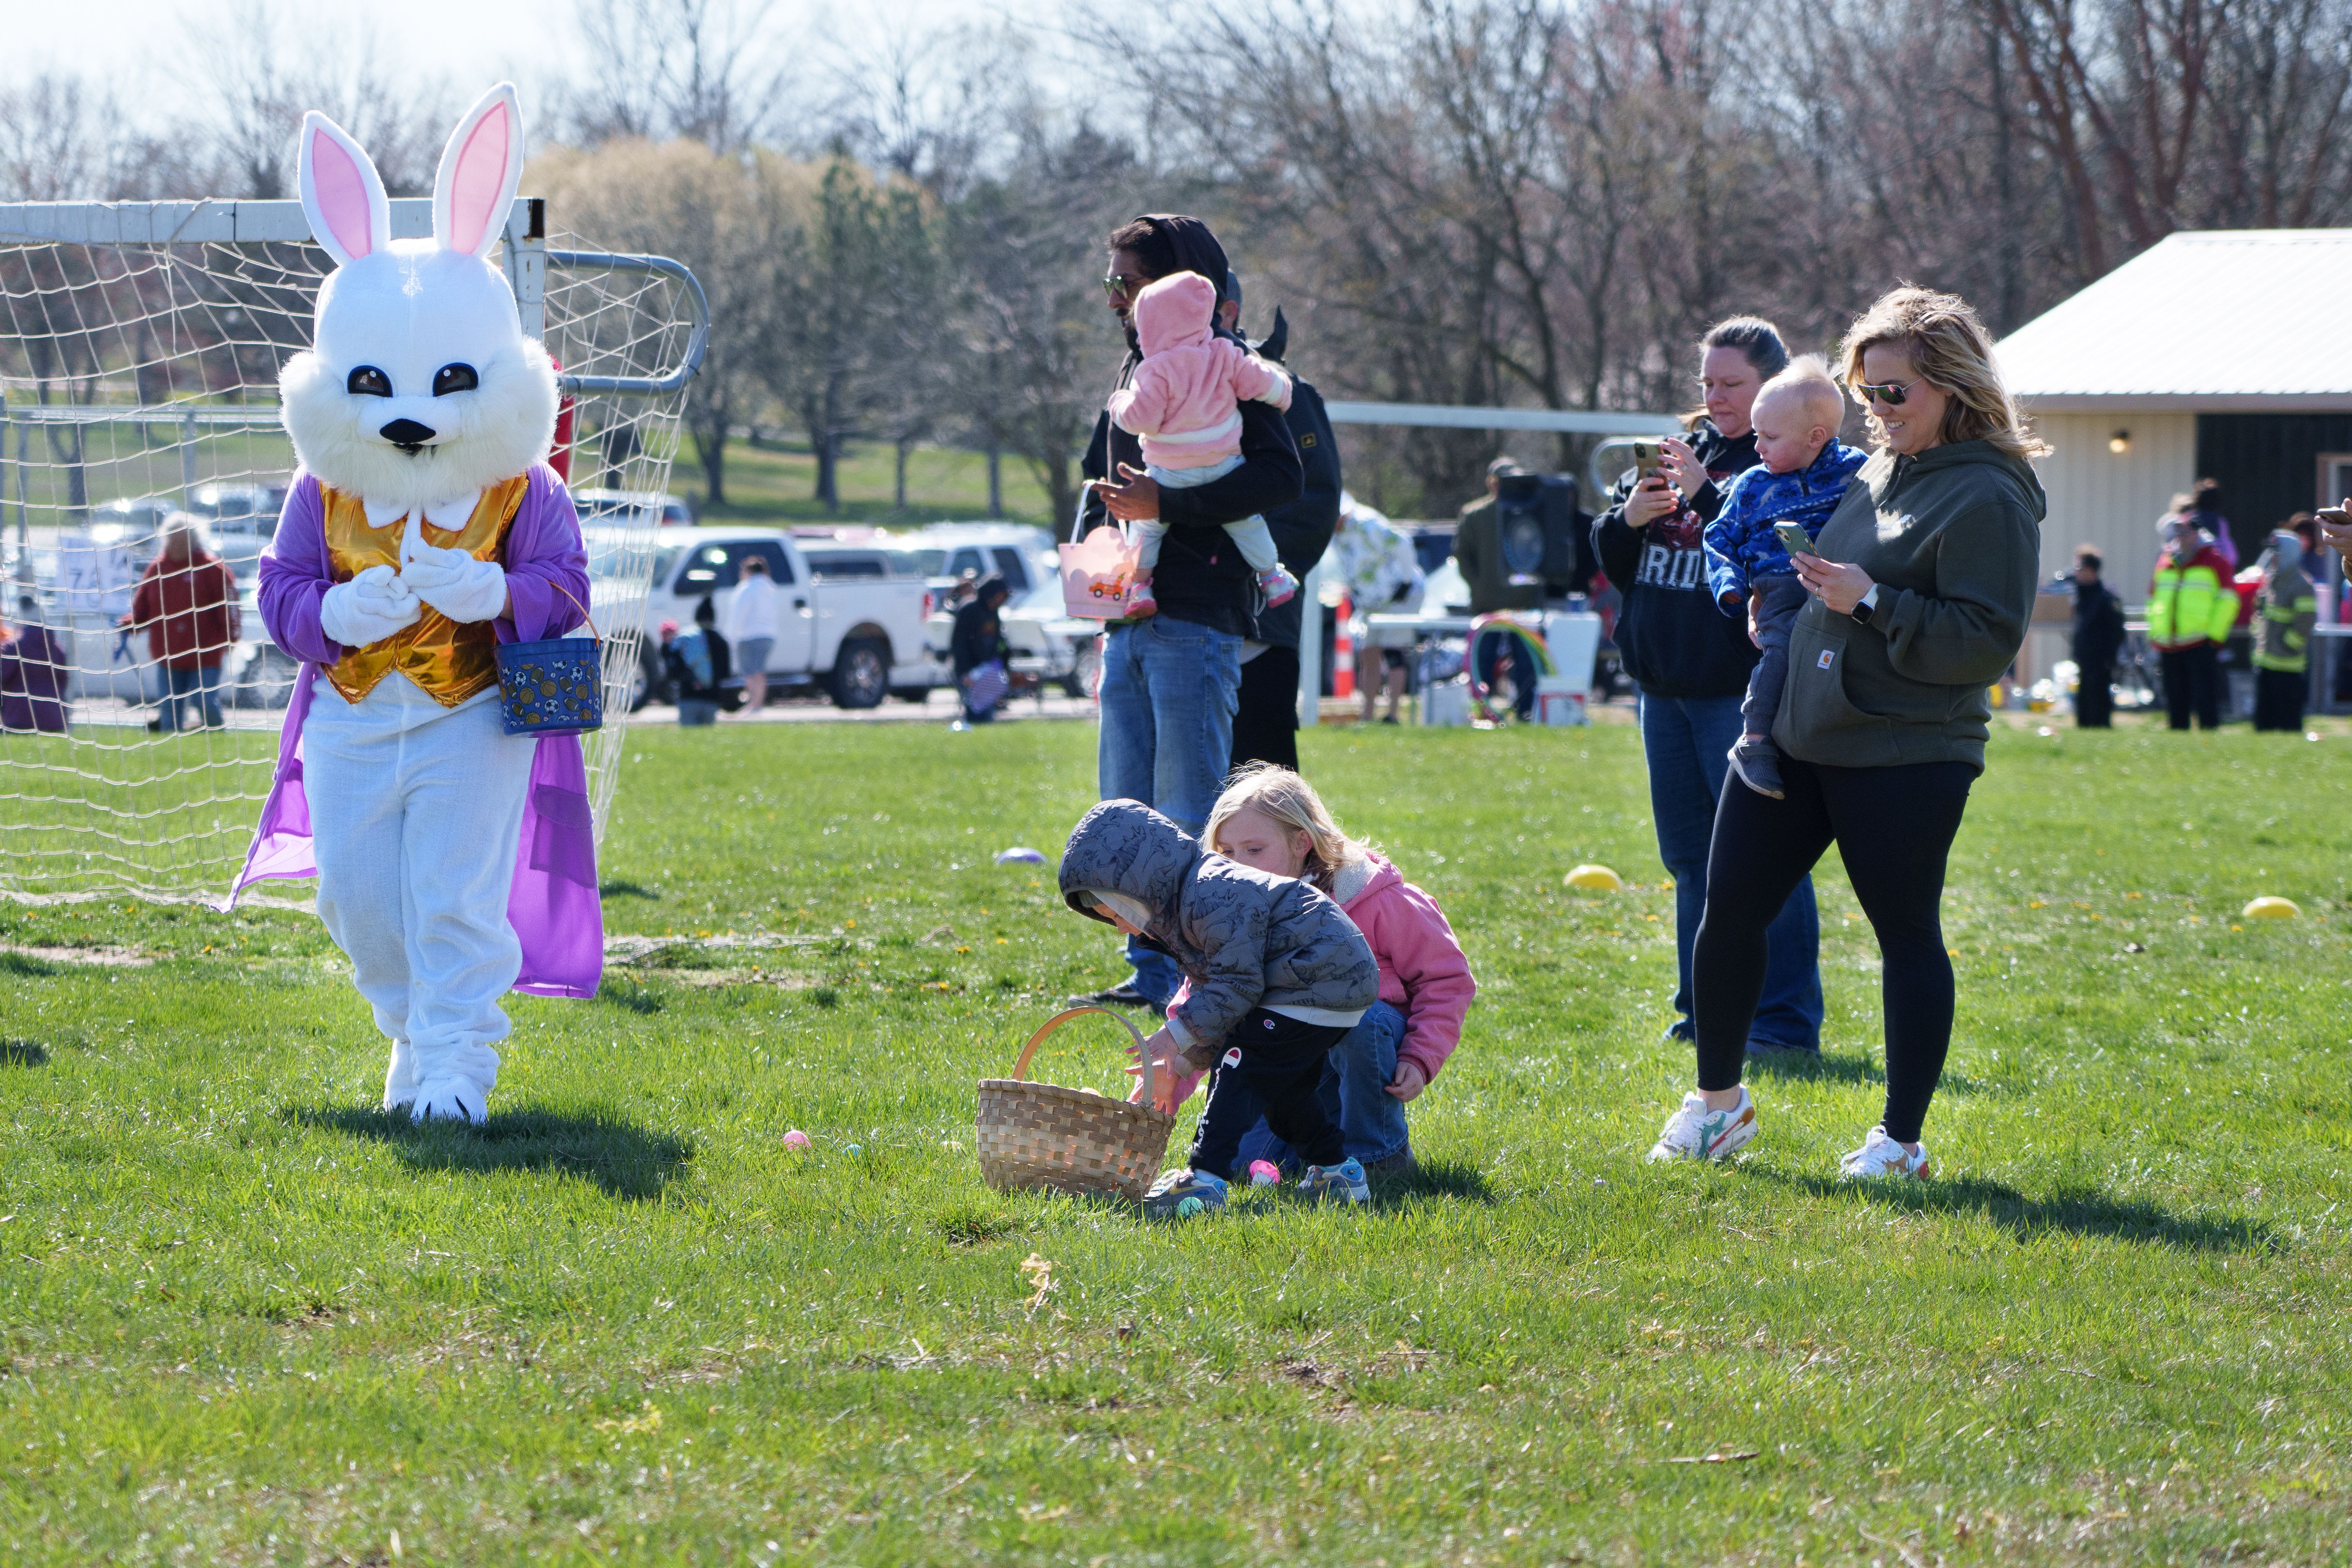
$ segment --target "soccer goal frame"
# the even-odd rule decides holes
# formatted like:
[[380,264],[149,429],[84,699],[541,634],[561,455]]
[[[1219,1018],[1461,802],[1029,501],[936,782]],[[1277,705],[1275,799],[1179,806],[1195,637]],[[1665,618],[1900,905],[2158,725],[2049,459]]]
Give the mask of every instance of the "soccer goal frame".
[[[57,734],[0,725],[0,832],[16,836],[24,853],[0,858],[0,897],[210,899],[223,892],[266,788],[278,724],[238,720],[236,735],[184,734],[178,687],[114,629],[122,579],[77,610],[62,554],[109,531],[92,518],[136,508],[152,554],[153,520],[175,489],[178,510],[197,510],[205,459],[247,491],[279,488],[284,460],[262,456],[283,438],[274,374],[289,353],[309,347],[310,311],[327,264],[299,201],[213,200],[0,204],[0,544],[11,548],[5,618],[16,625],[21,603],[56,622]],[[508,212],[499,253],[524,330],[556,355],[564,405],[557,461],[590,464],[566,478],[607,491],[603,513],[589,520],[593,605],[604,640],[607,725],[586,741],[595,827],[600,839],[609,816],[623,728],[638,688],[646,632],[630,618],[652,571],[657,509],[630,500],[666,490],[679,436],[684,390],[703,363],[710,334],[709,299],[689,268],[669,257],[585,248],[551,233],[545,199],[519,195]],[[430,237],[432,200],[403,197],[388,203],[392,238]],[[229,655],[249,668],[269,653],[247,591],[244,634]],[[173,721],[160,738],[124,717],[151,701]],[[0,645],[0,704],[25,681],[6,670]],[[147,498],[97,499],[129,482]]]

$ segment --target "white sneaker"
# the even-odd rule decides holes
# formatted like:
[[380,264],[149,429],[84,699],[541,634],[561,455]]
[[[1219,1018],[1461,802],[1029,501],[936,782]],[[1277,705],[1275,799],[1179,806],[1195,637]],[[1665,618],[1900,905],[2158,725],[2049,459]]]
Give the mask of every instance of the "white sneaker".
[[1646,1158],[1652,1162],[1679,1159],[1719,1161],[1738,1152],[1752,1140],[1759,1125],[1756,1110],[1743,1084],[1738,1103],[1729,1110],[1710,1110],[1699,1092],[1686,1094]]
[[1928,1174],[1928,1157],[1923,1142],[1916,1154],[1906,1152],[1902,1144],[1889,1137],[1882,1126],[1874,1128],[1861,1147],[1843,1156],[1840,1163],[1840,1179],[1853,1180],[1901,1177],[1926,1179]]

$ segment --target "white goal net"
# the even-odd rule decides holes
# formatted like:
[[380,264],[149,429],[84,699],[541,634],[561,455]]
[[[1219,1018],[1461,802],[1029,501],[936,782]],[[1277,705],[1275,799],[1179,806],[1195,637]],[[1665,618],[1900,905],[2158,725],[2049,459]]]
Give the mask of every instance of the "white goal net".
[[[218,899],[240,865],[268,785],[297,665],[269,643],[255,605],[256,563],[273,533],[295,459],[278,416],[277,377],[285,359],[309,344],[316,289],[330,266],[295,202],[0,205],[0,893],[26,900],[122,894],[164,900]],[[593,252],[573,237],[547,234],[541,202],[517,200],[501,254],[525,321],[560,363],[566,391],[556,459],[580,501],[596,607],[643,605],[685,392],[707,331],[699,286],[674,261]],[[641,628],[597,619],[604,640],[605,727],[583,741],[600,838],[640,655]],[[429,200],[393,202],[394,237],[431,233]]]

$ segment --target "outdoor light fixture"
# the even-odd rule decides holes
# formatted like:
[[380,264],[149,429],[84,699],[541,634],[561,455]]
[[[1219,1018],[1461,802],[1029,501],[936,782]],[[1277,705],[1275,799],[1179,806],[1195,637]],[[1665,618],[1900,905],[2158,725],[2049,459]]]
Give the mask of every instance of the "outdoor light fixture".
[[2107,444],[2111,454],[2122,455],[2127,452],[2130,447],[2130,436],[2128,430],[2117,430],[2111,437]]

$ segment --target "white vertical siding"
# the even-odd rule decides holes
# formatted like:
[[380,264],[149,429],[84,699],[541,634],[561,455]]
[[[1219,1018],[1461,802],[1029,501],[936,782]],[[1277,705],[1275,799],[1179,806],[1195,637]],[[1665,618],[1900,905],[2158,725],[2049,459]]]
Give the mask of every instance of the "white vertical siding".
[[[2042,532],[2044,575],[2069,567],[2076,544],[2090,542],[2103,553],[2108,583],[2132,606],[2143,602],[2159,546],[2155,525],[2175,494],[2188,489],[2195,476],[2196,419],[2194,413],[2135,410],[2106,413],[2050,413],[2034,416],[2037,428],[2054,451],[2035,465],[2050,503]],[[2129,451],[2120,455],[2110,452],[2107,442],[2118,429],[2130,432]]]

